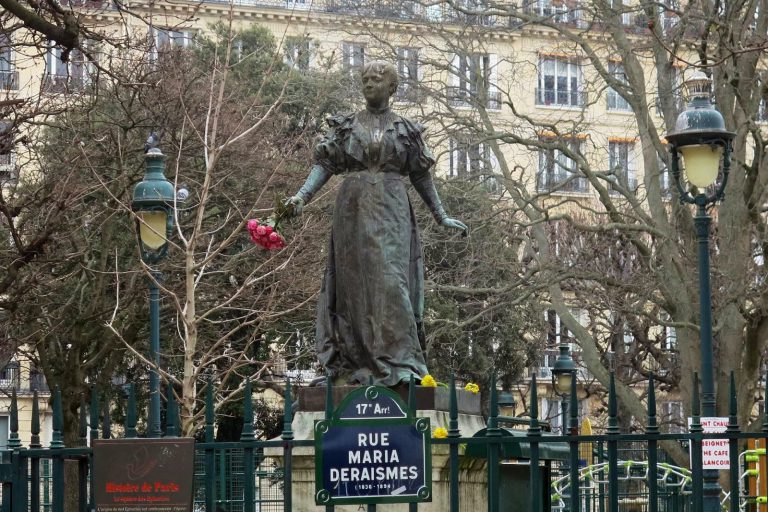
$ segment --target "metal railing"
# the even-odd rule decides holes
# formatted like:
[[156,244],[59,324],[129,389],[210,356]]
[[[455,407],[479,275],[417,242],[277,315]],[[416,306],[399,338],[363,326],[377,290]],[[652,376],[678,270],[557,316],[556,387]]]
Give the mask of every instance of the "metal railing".
[[586,91],[562,89],[535,88],[535,104],[539,106],[579,107],[586,105],[587,101],[587,95]]
[[[448,454],[448,467],[440,473],[447,483],[446,511],[458,512],[460,502],[459,471],[478,457],[487,461],[477,466],[487,479],[488,512],[507,510],[510,498],[518,501],[522,510],[558,512],[702,512],[704,504],[703,447],[708,440],[724,440],[728,446],[727,465],[731,494],[720,496],[718,505],[729,512],[747,512],[749,503],[765,502],[766,497],[750,495],[752,486],[742,478],[755,474],[754,466],[760,462],[765,473],[765,441],[768,437],[768,416],[763,420],[761,432],[743,432],[737,421],[736,388],[732,377],[726,431],[716,434],[704,433],[699,412],[698,393],[694,385],[692,421],[689,431],[681,434],[662,434],[658,425],[653,376],[647,382],[647,413],[642,433],[621,433],[613,373],[609,383],[607,426],[603,434],[579,435],[575,379],[571,390],[567,436],[546,435],[539,417],[536,377],[531,378],[529,419],[500,417],[495,377],[491,377],[487,427],[469,438],[460,431],[457,392],[453,380],[449,386],[449,407],[447,437],[431,439],[432,449]],[[212,386],[206,386],[204,440],[196,443],[194,505],[195,512],[231,511],[236,512],[293,512],[293,448],[314,446],[314,440],[293,439],[291,384],[286,385],[282,434],[276,440],[255,440],[251,385],[246,381],[243,406],[244,426],[239,442],[215,442]],[[77,511],[86,512],[94,509],[91,439],[113,437],[108,414],[100,421],[100,412],[108,410],[94,391],[89,407],[82,403],[77,447],[64,447],[61,393],[56,389],[53,402],[53,432],[49,447],[40,445],[40,413],[33,405],[30,446],[23,447],[19,435],[17,398],[12,396],[8,450],[0,450],[0,499],[3,512],[64,512],[65,462],[70,461],[78,467]],[[689,468],[666,461],[662,443],[683,443],[690,446],[693,462]],[[514,496],[503,495],[510,468],[505,462],[517,458],[525,472],[524,487]],[[124,429],[126,438],[137,438],[136,401],[130,385]],[[173,394],[169,392],[166,437],[177,436],[178,420]],[[282,467],[263,455],[266,448],[279,450]],[[411,381],[408,406],[416,410],[415,387]],[[511,430],[503,425],[526,423],[527,430]],[[745,446],[750,440],[761,443],[761,450]],[[332,401],[333,389],[328,387],[326,397]],[[410,510],[418,510],[419,504],[410,504]],[[376,511],[376,505],[368,505],[368,511]],[[326,417],[333,409],[326,404]]]
[[497,110],[501,109],[501,93],[498,91],[492,91],[488,90],[483,92],[482,95],[477,91],[473,91],[467,88],[455,86],[446,86],[446,93],[450,105],[456,107],[470,107],[477,106],[483,101],[486,109]]
[[586,193],[589,191],[588,180],[584,177],[570,175],[566,176],[550,174],[539,174],[538,187],[538,192]]

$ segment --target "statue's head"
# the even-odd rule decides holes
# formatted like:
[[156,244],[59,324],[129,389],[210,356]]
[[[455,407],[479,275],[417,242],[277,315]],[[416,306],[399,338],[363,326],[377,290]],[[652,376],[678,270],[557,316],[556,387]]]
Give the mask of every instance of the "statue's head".
[[397,89],[399,82],[398,74],[394,66],[390,62],[376,60],[366,63],[361,70],[361,78],[363,82],[363,91],[368,101],[369,99],[368,93],[366,93],[366,82],[365,78],[369,75],[381,78],[384,83],[388,85],[387,89],[388,97],[394,95]]

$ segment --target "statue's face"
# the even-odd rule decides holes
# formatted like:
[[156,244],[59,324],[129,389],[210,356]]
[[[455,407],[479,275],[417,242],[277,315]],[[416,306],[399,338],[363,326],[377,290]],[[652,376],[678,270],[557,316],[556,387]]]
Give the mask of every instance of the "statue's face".
[[364,97],[369,104],[379,105],[386,102],[390,96],[391,83],[387,78],[385,74],[375,69],[371,69],[362,76],[362,88]]

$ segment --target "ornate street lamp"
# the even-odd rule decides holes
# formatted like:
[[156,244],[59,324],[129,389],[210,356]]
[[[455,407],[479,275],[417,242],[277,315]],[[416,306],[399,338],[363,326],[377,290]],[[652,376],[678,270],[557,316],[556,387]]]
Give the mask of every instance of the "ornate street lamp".
[[561,422],[563,435],[567,435],[567,425],[568,399],[576,373],[576,368],[571,355],[569,344],[563,343],[559,347],[559,354],[552,369],[552,384],[556,394],[560,396],[561,400],[561,414],[562,412]]
[[512,393],[508,391],[503,391],[499,394],[498,401],[499,411],[501,416],[513,418],[515,415],[516,402]]
[[[675,131],[666,135],[671,155],[671,172],[682,202],[696,205],[695,225],[698,241],[698,262],[700,305],[700,342],[701,364],[702,417],[716,417],[716,407],[714,383],[709,252],[709,234],[711,219],[706,208],[722,199],[727,181],[730,165],[731,142],[735,134],[726,130],[723,117],[713,106],[710,100],[711,92],[711,80],[699,70],[685,84],[690,100],[688,108],[677,117]],[[718,512],[720,508],[719,498],[721,490],[717,470],[704,470],[704,512]],[[686,188],[682,181],[679,156],[682,155],[683,170],[690,187]],[[722,177],[719,185],[715,183],[722,168]]]
[[150,370],[150,384],[149,437],[161,437],[160,419],[159,358],[160,347],[159,322],[159,294],[158,281],[162,278],[162,274],[151,267],[167,256],[169,239],[172,233],[174,214],[173,210],[175,194],[173,185],[164,177],[165,157],[157,147],[151,147],[145,155],[146,170],[143,180],[136,185],[133,195],[132,208],[136,215],[136,226],[142,260],[150,267],[151,277],[147,280],[150,293],[150,356],[153,366]]

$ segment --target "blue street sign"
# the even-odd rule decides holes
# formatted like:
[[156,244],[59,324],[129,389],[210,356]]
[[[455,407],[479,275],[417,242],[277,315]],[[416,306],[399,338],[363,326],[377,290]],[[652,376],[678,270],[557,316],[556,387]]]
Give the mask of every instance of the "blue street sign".
[[316,487],[316,503],[320,505],[342,504],[401,503],[431,501],[431,467],[430,426],[428,418],[415,418],[397,394],[388,389],[374,386],[355,390],[345,398],[329,420],[317,421],[315,425]]

